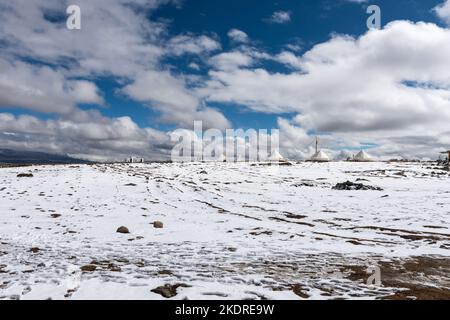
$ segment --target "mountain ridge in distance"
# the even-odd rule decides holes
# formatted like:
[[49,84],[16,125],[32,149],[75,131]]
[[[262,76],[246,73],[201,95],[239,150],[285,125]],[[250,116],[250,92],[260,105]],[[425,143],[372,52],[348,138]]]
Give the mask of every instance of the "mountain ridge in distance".
[[91,162],[89,161],[78,159],[73,158],[67,155],[56,154],[52,154],[43,152],[29,151],[0,148],[0,163],[5,164],[86,164]]

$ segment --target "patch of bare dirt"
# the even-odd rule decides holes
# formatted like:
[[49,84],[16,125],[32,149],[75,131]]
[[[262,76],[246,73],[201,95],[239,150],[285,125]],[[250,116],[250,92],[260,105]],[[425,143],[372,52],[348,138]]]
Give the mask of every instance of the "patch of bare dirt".
[[[379,266],[381,271],[381,279],[383,287],[399,289],[395,294],[383,297],[383,299],[394,300],[450,300],[450,279],[448,276],[450,273],[450,259],[424,256],[407,258],[406,260],[384,261],[379,262]],[[363,282],[367,280],[368,276],[365,266],[347,266],[343,269],[351,272],[346,279],[357,282]]]

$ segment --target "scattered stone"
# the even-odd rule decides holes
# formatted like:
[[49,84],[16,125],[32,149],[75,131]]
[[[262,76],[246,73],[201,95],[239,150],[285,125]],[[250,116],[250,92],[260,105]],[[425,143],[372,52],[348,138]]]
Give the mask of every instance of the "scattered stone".
[[154,229],[155,228],[160,229],[158,228],[163,228],[164,226],[163,222],[159,221],[157,221],[153,222]]
[[92,272],[96,270],[97,268],[97,266],[95,265],[89,264],[91,265],[86,265],[81,267],[80,269],[84,272]]
[[200,174],[208,174],[208,172],[204,170],[199,173]]
[[26,177],[30,178],[33,177],[33,174],[29,173],[21,173],[17,175],[18,178],[22,178]]
[[286,216],[287,218],[294,219],[303,219],[308,217],[304,215],[300,215],[289,213],[287,213]]
[[40,248],[36,247],[32,247],[29,251],[33,253],[38,253],[40,250]]
[[118,228],[116,232],[119,233],[125,234],[129,234],[130,233],[128,228],[124,226],[122,226]]
[[162,275],[173,275],[173,272],[169,270],[161,270],[157,272],[159,273],[157,274]]
[[393,174],[397,176],[407,177],[406,173],[404,171],[400,171]]
[[269,235],[269,236],[273,234],[273,233],[274,232],[270,231],[266,230],[268,231],[255,232],[257,231],[248,233],[253,236],[265,235]]
[[65,295],[63,296],[66,298],[70,298],[75,291],[76,293],[76,289],[68,289]]
[[55,219],[60,217],[63,215],[59,214],[51,214],[51,216],[50,214],[51,218],[55,218]]
[[292,185],[295,187],[316,187],[317,185],[318,184],[313,181],[303,181],[303,182]]
[[300,285],[298,284],[296,284],[292,286],[292,291],[298,296],[304,299],[306,299],[310,297],[308,294],[304,293],[304,288]]
[[124,185],[126,186],[137,186],[137,185],[133,183],[129,183],[129,184]]
[[109,264],[108,267],[111,272],[120,272],[123,270],[120,267],[113,264]]
[[173,285],[167,284],[166,285],[158,287],[150,291],[157,294],[159,294],[165,298],[171,298],[176,296],[177,294],[177,289],[181,287],[183,287],[185,288],[190,286],[183,284],[177,284]]
[[359,183],[354,183],[350,181],[347,181],[347,182],[335,184],[337,185],[331,189],[338,190],[368,190],[383,191],[383,189],[379,187],[370,186]]

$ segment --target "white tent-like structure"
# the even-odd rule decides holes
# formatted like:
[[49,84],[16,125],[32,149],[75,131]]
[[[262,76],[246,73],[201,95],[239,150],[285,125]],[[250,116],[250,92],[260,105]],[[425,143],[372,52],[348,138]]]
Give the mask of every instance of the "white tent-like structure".
[[323,151],[318,149],[318,146],[319,142],[317,136],[316,138],[316,151],[309,161],[314,162],[330,162],[331,160],[329,156]]
[[350,152],[343,150],[336,156],[335,156],[334,160],[337,161],[346,161],[352,159],[352,154]]
[[220,155],[219,155],[218,159],[215,161],[220,162],[227,162],[227,159],[225,154],[223,153]]
[[324,152],[321,150],[319,151],[318,151],[311,157],[310,161],[317,162],[328,162],[330,161],[330,157]]
[[272,152],[274,153],[270,155],[269,160],[270,161],[274,162],[281,161],[285,161],[284,157],[277,151],[274,151],[276,152]]
[[353,161],[358,162],[372,162],[374,161],[372,157],[367,153],[363,150],[361,150],[353,159]]

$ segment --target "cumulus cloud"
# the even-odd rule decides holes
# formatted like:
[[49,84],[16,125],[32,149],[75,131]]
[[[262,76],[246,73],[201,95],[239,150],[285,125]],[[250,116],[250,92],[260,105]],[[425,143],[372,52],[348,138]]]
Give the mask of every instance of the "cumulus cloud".
[[212,57],[209,62],[215,69],[224,70],[232,70],[237,68],[242,67],[250,66],[253,62],[253,58],[247,54],[243,52],[237,50],[235,51],[222,53]]
[[75,110],[77,104],[81,103],[104,104],[103,100],[96,85],[92,82],[81,80],[68,80],[60,70],[56,70],[46,66],[38,66],[18,61],[11,62],[0,58],[0,107],[17,107],[47,113],[67,114]]
[[240,43],[246,43],[250,40],[249,39],[248,35],[244,32],[240,30],[236,29],[231,29],[227,34],[230,39],[235,42]]
[[[100,91],[93,81],[99,78],[107,77],[124,86],[116,91],[161,112],[161,119],[179,126],[187,126],[190,121],[197,118],[202,119],[211,126],[228,127],[230,123],[219,111],[205,107],[199,100],[189,92],[184,76],[167,71],[162,62],[166,57],[186,55],[207,55],[221,48],[220,43],[212,36],[188,33],[172,37],[168,36],[168,22],[154,21],[150,18],[153,10],[164,4],[173,3],[177,5],[180,1],[162,0],[121,0],[117,1],[101,0],[96,1],[82,0],[76,2],[82,8],[82,30],[70,31],[65,28],[66,8],[71,1],[47,0],[26,1],[19,0],[12,2],[0,2],[0,41],[2,45],[0,56],[0,107],[26,109],[34,112],[58,114],[57,118],[45,123],[34,117],[27,120],[39,124],[38,128],[47,134],[59,134],[47,129],[63,126],[66,133],[76,126],[85,129],[85,133],[102,135],[112,130],[130,131],[131,119],[96,117],[97,123],[91,118],[99,112],[85,112],[80,109],[80,104],[105,104]],[[15,137],[15,143],[26,147],[26,139],[33,139],[35,146],[40,138],[43,145],[50,145],[52,138],[57,139],[58,149],[64,151],[63,143],[79,145],[77,141],[73,141],[63,135],[51,138],[36,133],[32,138],[15,127],[9,129],[8,134],[2,136],[1,145],[8,145],[7,137]],[[83,148],[84,155],[90,152],[98,158],[100,149],[104,148],[105,155],[120,151],[114,146],[125,144],[126,138],[112,135],[102,143],[90,148]],[[140,132],[140,139],[131,138],[129,146],[142,147],[149,129],[133,128],[133,132]],[[6,121],[21,123],[28,119],[1,117],[0,126],[6,127]],[[67,144],[67,149],[73,148]]]
[[201,69],[199,65],[197,63],[193,62],[192,62],[190,63],[189,63],[188,67],[193,70],[199,71]]
[[177,123],[182,126],[189,128],[193,126],[194,120],[204,121],[206,127],[213,127],[223,129],[230,127],[228,120],[219,112],[213,109],[206,108],[198,109],[199,103],[199,99],[193,95],[186,89],[186,85],[184,80],[175,78],[167,71],[162,71],[156,72],[152,71],[148,71],[139,75],[134,82],[124,88],[122,92],[135,100],[151,104],[156,109],[162,113],[161,120],[170,123]]
[[291,67],[295,69],[301,69],[302,63],[301,64],[301,59],[293,53],[288,51],[283,51],[275,57],[275,60],[281,63]]
[[[15,61],[20,57],[28,57],[53,66],[53,70],[47,67],[37,71],[38,67],[28,66],[28,72],[21,63],[8,69],[9,73],[15,73],[14,67],[24,74],[11,86],[22,88],[23,104],[30,109],[41,111],[57,109],[64,113],[78,103],[102,103],[101,98],[95,96],[96,88],[87,82],[79,82],[67,80],[74,77],[92,77],[107,76],[123,79],[134,84],[124,89],[132,99],[152,101],[151,106],[159,110],[170,108],[172,113],[177,107],[180,112],[197,112],[196,108],[201,108],[197,100],[189,95],[182,79],[176,79],[177,76],[169,75],[161,66],[163,57],[171,56],[207,54],[222,48],[218,41],[206,35],[184,34],[170,38],[166,41],[167,25],[147,19],[150,11],[160,5],[171,2],[167,0],[139,1],[124,0],[116,1],[101,0],[97,1],[80,0],[78,4],[82,9],[82,30],[75,32],[66,30],[64,20],[58,22],[57,13],[65,12],[68,1],[18,1],[0,4],[0,19],[3,23],[0,27],[0,39],[6,43],[4,55]],[[33,99],[33,93],[27,89],[36,83],[38,88],[34,94],[42,94],[56,101]],[[148,97],[142,98],[141,93],[147,90]],[[51,91],[38,87],[46,84]],[[3,99],[12,99],[6,92]],[[189,109],[183,111],[181,104]],[[2,69],[6,68],[3,63]]]
[[448,25],[450,26],[450,0],[446,0],[445,2],[435,7],[433,10],[438,17],[444,22]]
[[367,0],[345,0],[349,2],[360,3],[366,3],[369,1]]
[[284,24],[290,22],[291,20],[291,13],[287,11],[276,11],[268,18],[264,20],[270,23],[280,24]]
[[82,8],[82,30],[75,32],[70,31],[65,28],[65,15],[60,16],[71,2],[65,0],[33,1],[19,0],[12,2],[1,2],[0,19],[2,23],[0,27],[0,34],[3,41],[7,44],[4,48],[4,54],[13,54],[20,57],[29,57],[42,62],[70,67],[71,75],[109,74],[123,76],[128,76],[141,69],[143,65],[156,63],[165,51],[157,42],[158,38],[165,30],[165,26],[161,23],[153,22],[144,14],[163,1],[133,1],[125,0],[115,1],[101,0],[97,1],[81,0],[76,3]]
[[0,143],[2,147],[29,150],[36,150],[54,153],[67,154],[91,160],[121,160],[132,154],[155,159],[169,159],[171,144],[169,134],[149,128],[140,128],[128,117],[123,117],[111,119],[104,117],[97,113],[91,112],[88,117],[89,121],[85,122],[58,119],[42,120],[34,116],[26,115],[15,116],[8,113],[0,113]]
[[180,35],[174,37],[169,40],[168,47],[169,53],[175,55],[180,56],[184,54],[194,54],[199,55],[203,53],[207,53],[215,51],[221,49],[221,44],[216,40],[212,38],[205,35],[197,36],[190,34]]
[[291,54],[277,57],[282,61],[295,65],[298,71],[290,73],[271,73],[265,69],[241,67],[210,72],[211,79],[201,91],[209,101],[240,103],[256,111],[278,113],[286,112],[297,113],[296,123],[307,130],[316,130],[324,132],[332,132],[334,136],[340,135],[351,142],[351,136],[356,134],[364,141],[382,142],[388,145],[388,136],[438,136],[446,132],[450,115],[450,77],[445,68],[450,62],[450,30],[439,27],[433,24],[398,21],[388,25],[382,30],[373,30],[356,39],[348,36],[334,35],[332,39],[316,46],[302,56],[295,57]]

